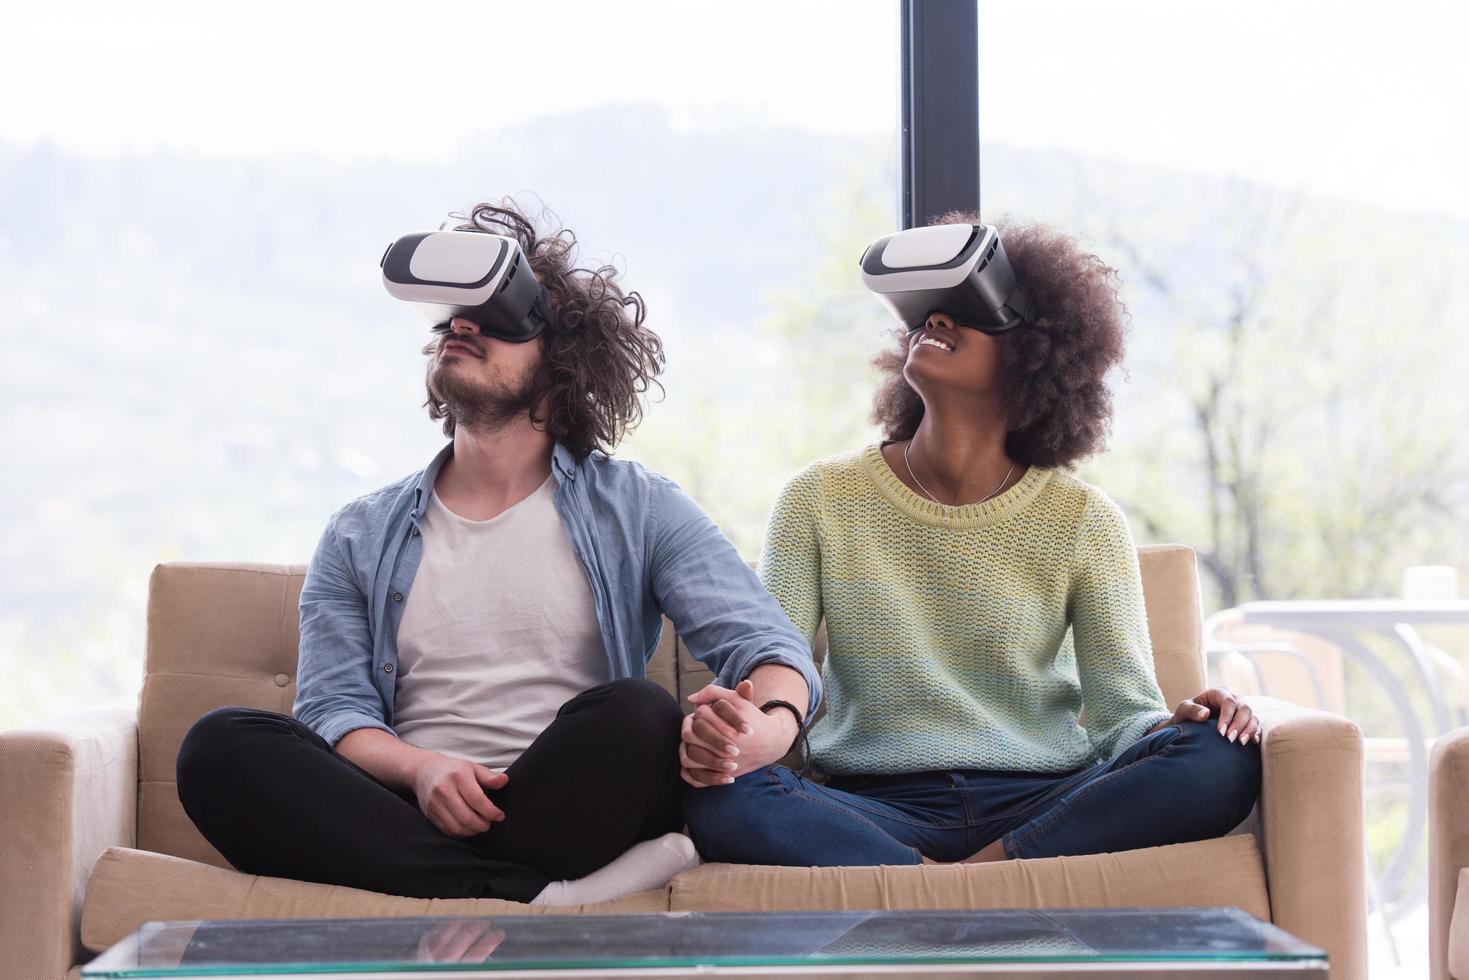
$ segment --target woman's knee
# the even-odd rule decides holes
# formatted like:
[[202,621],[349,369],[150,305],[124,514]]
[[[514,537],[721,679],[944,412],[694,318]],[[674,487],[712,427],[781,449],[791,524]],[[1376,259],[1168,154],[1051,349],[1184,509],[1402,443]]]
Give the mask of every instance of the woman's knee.
[[1186,738],[1194,742],[1199,750],[1214,763],[1248,770],[1259,765],[1259,752],[1258,741],[1242,746],[1237,739],[1233,741],[1219,734],[1217,718],[1201,722],[1187,721],[1180,723]]
[[1218,734],[1217,719],[1205,722],[1184,722],[1185,736],[1192,744],[1195,765],[1191,780],[1200,799],[1212,799],[1230,815],[1238,813],[1242,821],[1257,800],[1261,783],[1262,759],[1258,741],[1244,746]]

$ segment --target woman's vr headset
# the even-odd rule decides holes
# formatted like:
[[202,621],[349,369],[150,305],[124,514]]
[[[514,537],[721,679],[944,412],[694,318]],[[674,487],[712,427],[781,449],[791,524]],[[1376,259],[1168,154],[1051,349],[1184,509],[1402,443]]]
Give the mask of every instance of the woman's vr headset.
[[380,261],[384,285],[393,297],[413,304],[437,330],[447,330],[450,319],[461,316],[476,323],[483,334],[519,344],[536,338],[551,318],[545,290],[535,277],[516,239],[478,232],[442,231],[405,235],[389,246]]
[[992,335],[1005,333],[1031,319],[1031,300],[1018,284],[995,227],[986,225],[949,224],[908,229],[879,238],[866,249],[860,261],[863,282],[909,331],[921,328],[932,313],[943,312],[960,324]]

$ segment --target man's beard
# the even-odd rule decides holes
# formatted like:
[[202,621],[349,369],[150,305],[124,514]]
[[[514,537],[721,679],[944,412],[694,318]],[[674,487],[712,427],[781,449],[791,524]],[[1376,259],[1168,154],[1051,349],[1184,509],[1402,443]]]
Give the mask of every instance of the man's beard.
[[456,375],[451,365],[440,362],[429,370],[427,381],[430,392],[441,402],[458,427],[496,429],[517,418],[528,414],[535,405],[536,398],[533,378],[525,378],[519,387],[513,388],[501,382],[483,385],[468,381]]

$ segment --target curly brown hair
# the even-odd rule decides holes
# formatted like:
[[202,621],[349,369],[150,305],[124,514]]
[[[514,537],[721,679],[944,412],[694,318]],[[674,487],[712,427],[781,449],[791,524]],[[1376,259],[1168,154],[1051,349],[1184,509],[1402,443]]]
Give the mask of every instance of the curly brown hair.
[[[543,207],[538,219],[547,232],[539,235],[535,222],[510,197],[499,203],[477,203],[467,215],[449,215],[460,222],[453,230],[491,233],[516,239],[538,281],[546,288],[551,314],[543,332],[543,350],[530,384],[537,403],[529,418],[580,459],[597,450],[609,455],[624,435],[642,420],[642,395],[654,385],[665,364],[661,338],[644,326],[645,304],[639,292],[625,292],[617,280],[620,273],[614,265],[576,268],[577,237]],[[431,420],[443,419],[443,432],[452,438],[457,422],[430,385],[426,404]],[[439,344],[437,338],[423,348],[423,354],[434,354]]]
[[[1014,272],[1032,301],[1033,316],[1025,325],[997,337],[1007,431],[1005,452],[1018,463],[1047,467],[1069,466],[1105,447],[1113,404],[1105,375],[1124,358],[1124,337],[1130,318],[1120,296],[1118,272],[1096,255],[1085,252],[1075,240],[1046,225],[1021,223],[1003,218],[995,222]],[[881,353],[874,362],[883,377],[875,396],[872,417],[890,442],[913,438],[925,411],[922,399],[902,375],[908,352],[908,332],[899,328],[896,346]],[[976,212],[952,211],[930,221],[932,225],[982,223]]]

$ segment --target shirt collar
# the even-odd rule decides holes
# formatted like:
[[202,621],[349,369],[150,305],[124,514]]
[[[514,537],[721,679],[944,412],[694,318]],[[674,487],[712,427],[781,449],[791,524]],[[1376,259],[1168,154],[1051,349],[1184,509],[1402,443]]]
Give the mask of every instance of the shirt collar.
[[[415,504],[411,516],[415,521],[422,515],[427,497],[432,491],[439,473],[445,463],[453,453],[454,444],[450,440],[437,454],[420,476],[415,487]],[[578,471],[578,462],[573,455],[559,440],[553,444],[552,461],[552,473],[556,478],[558,487],[567,481],[574,482]]]
[[564,480],[575,481],[579,466],[579,462],[569,450],[558,440],[553,445],[552,461],[553,465],[553,473],[557,475],[558,485]]

